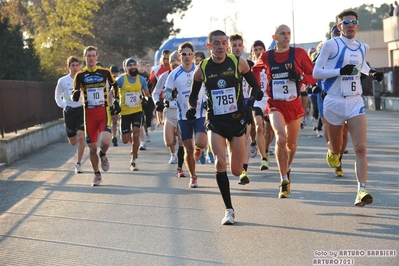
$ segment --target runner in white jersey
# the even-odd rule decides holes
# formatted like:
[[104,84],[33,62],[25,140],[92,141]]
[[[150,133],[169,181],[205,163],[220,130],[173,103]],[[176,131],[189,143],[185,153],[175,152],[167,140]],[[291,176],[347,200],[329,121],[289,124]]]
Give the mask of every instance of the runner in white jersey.
[[[259,154],[261,159],[260,170],[265,170],[269,169],[270,157],[268,150],[270,144],[274,136],[273,128],[272,130],[269,119],[266,111],[267,99],[268,97],[266,91],[267,84],[267,80],[266,76],[265,69],[263,69],[260,74],[260,88],[263,93],[263,97],[261,101],[255,101],[253,110],[254,116],[253,114],[255,124],[256,132],[256,141],[258,149]],[[252,46],[255,58],[255,62],[265,50],[266,51],[264,43],[260,40],[256,40]]]
[[352,10],[345,10],[338,15],[338,28],[341,32],[341,37],[329,40],[325,42],[317,59],[313,73],[314,78],[319,79],[324,79],[324,85],[323,87],[327,94],[324,100],[324,108],[323,112],[326,120],[329,139],[329,147],[326,158],[329,166],[333,168],[339,166],[339,156],[342,145],[342,138],[344,123],[347,122],[349,132],[351,136],[356,157],[355,168],[355,172],[358,184],[358,190],[355,202],[355,206],[362,207],[373,202],[373,198],[371,194],[366,191],[367,171],[368,167],[366,151],[366,120],[363,100],[361,96],[362,90],[360,79],[361,72],[379,81],[383,80],[383,73],[375,71],[368,66],[365,61],[365,55],[369,48],[367,45],[356,40],[355,36],[359,28],[358,14]]
[[[177,99],[178,117],[178,121],[180,133],[185,150],[185,160],[186,166],[190,174],[190,180],[189,187],[194,188],[198,187],[197,181],[197,177],[195,169],[195,159],[194,154],[196,149],[200,151],[205,148],[207,141],[205,125],[205,111],[204,106],[205,98],[204,89],[201,89],[197,102],[196,115],[195,113],[196,119],[189,121],[186,117],[186,113],[188,109],[188,98],[190,93],[194,70],[195,70],[194,57],[194,50],[193,45],[189,42],[185,42],[179,45],[178,51],[182,62],[182,65],[173,70],[169,75],[165,85],[164,96],[164,100],[171,101],[176,98]],[[193,134],[195,134],[195,138],[193,141]]]
[[71,94],[73,90],[73,80],[75,75],[80,69],[80,62],[77,58],[70,56],[67,60],[67,65],[69,72],[69,74],[62,77],[58,80],[57,85],[55,89],[55,100],[58,106],[64,110],[63,114],[66,128],[66,131],[69,143],[73,146],[78,144],[77,149],[77,161],[75,165],[75,173],[82,173],[81,164],[82,159],[84,152],[85,144],[84,127],[83,106],[83,102],[81,98],[79,102],[71,101]]
[[[170,150],[171,156],[168,164],[178,164],[177,171],[177,177],[186,177],[182,169],[182,165],[184,162],[184,150],[183,145],[178,128],[177,115],[177,104],[175,99],[171,101],[164,101],[165,99],[160,99],[160,94],[163,93],[164,88],[167,78],[171,71],[181,65],[181,61],[176,50],[170,54],[169,62],[171,69],[170,71],[165,72],[160,76],[152,94],[152,97],[156,106],[160,105],[159,101],[163,101],[162,105],[164,106],[163,112],[164,116],[163,134],[165,146]],[[176,156],[175,146],[176,142],[176,136],[177,138],[177,142],[179,146],[178,151]]]

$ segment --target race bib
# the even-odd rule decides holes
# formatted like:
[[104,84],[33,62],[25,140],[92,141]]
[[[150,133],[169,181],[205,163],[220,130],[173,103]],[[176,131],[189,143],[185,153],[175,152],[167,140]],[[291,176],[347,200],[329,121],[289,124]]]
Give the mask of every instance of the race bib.
[[211,94],[212,98],[213,106],[213,111],[214,115],[221,115],[231,113],[238,111],[238,108],[236,98],[236,92],[235,88],[231,87],[232,88],[227,88],[212,90]]
[[87,98],[88,106],[95,106],[104,105],[105,102],[104,97],[104,89],[102,88],[91,88],[87,89]]
[[140,92],[126,92],[125,95],[125,102],[126,106],[131,107],[138,107],[140,104]]
[[360,95],[361,93],[361,86],[360,75],[353,76],[347,75],[343,75],[345,76],[341,76],[341,91],[343,96],[353,96]]
[[296,83],[287,79],[279,79],[277,80],[272,80],[273,98],[273,99],[277,100],[286,101],[290,101],[294,100],[298,97]]

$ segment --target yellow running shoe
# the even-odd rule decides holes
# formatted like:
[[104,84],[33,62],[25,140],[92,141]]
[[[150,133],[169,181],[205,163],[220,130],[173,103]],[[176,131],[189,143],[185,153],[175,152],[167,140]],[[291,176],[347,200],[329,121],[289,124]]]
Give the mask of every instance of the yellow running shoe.
[[267,170],[269,167],[269,161],[267,160],[263,160],[261,161],[260,170]]
[[344,172],[342,168],[342,164],[339,165],[339,166],[335,168],[335,176],[338,177],[342,177],[344,176]]
[[354,206],[362,207],[373,202],[373,198],[371,194],[369,193],[364,189],[360,189],[357,194],[357,195]]
[[285,181],[285,180],[281,182],[279,196],[278,194],[278,198],[289,198],[290,194],[290,182],[291,184],[290,177],[290,171],[291,171],[290,169],[287,173],[288,181]]
[[242,174],[240,175],[238,184],[242,185],[246,185],[246,184],[250,183],[250,179],[248,175],[247,170],[246,172],[243,168],[242,170]]
[[328,151],[326,155],[326,160],[329,166],[332,168],[338,167],[340,164],[339,159],[339,155],[337,154],[332,153],[332,152],[329,148]]

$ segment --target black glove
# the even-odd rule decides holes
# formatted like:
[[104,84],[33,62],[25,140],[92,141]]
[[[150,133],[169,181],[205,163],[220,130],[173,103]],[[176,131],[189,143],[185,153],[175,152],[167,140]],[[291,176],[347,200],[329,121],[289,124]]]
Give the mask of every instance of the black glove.
[[191,121],[192,120],[196,119],[196,109],[192,107],[188,109],[186,113],[186,118]]
[[70,106],[66,106],[64,109],[65,113],[68,114],[72,112],[73,108]]
[[113,104],[110,109],[111,115],[115,115],[120,113],[121,112],[121,108],[119,104],[119,101],[118,100],[114,100]]
[[371,69],[369,73],[369,77],[374,79],[378,81],[379,82],[381,82],[383,80],[384,74],[383,72],[379,72],[374,69]]
[[164,108],[164,106],[163,102],[157,101],[155,105],[156,107],[156,111],[162,112]]
[[322,91],[320,87],[316,84],[312,84],[312,85],[307,86],[307,90],[308,94],[317,94],[321,92]]
[[348,64],[346,65],[340,69],[340,75],[351,75],[354,69],[355,65],[351,64]]
[[262,90],[258,90],[258,93],[256,99],[257,101],[261,101],[264,95],[264,94]]
[[175,99],[177,98],[178,93],[177,88],[174,88],[172,91],[172,98]]
[[169,101],[168,101],[164,99],[164,100],[163,104],[165,108],[169,108]]
[[244,112],[245,110],[245,120],[248,125],[252,123],[253,119],[252,110],[251,106],[247,104],[245,107]]
[[73,90],[72,93],[72,100],[76,102],[79,101],[81,92],[80,90]]
[[301,75],[298,73],[292,68],[291,68],[289,69],[288,70],[288,79],[292,81],[298,82],[302,80],[303,79],[302,75]]

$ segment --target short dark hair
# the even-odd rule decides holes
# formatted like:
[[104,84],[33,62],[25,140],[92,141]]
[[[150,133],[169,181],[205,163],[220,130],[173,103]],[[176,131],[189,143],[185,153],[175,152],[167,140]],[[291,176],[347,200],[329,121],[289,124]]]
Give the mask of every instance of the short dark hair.
[[172,52],[168,49],[165,49],[162,51],[162,55],[168,55]]
[[264,43],[260,40],[256,40],[256,42],[255,40],[252,46],[253,48],[259,46],[263,47],[264,50],[266,50]]
[[230,42],[240,40],[243,42],[243,38],[242,35],[238,34],[232,34],[231,36],[230,34],[229,40]]
[[338,16],[339,21],[342,21],[344,16],[355,16],[356,19],[358,19],[358,15],[354,10],[350,9],[346,9],[342,11]]
[[68,67],[69,66],[74,62],[78,62],[80,65],[80,61],[76,58],[72,56],[70,56],[69,58],[68,56],[67,63]]
[[195,53],[195,58],[200,57],[200,58],[205,59],[205,54],[203,52],[199,51]]
[[192,50],[194,53],[194,48],[191,42],[184,42],[180,44],[178,48],[178,52],[180,53],[184,48],[188,48]]
[[98,52],[97,47],[92,46],[88,46],[84,49],[83,56],[86,56],[87,52],[90,51],[96,51],[96,54],[98,54]]
[[226,33],[220,30],[215,30],[211,32],[210,32],[207,38],[207,42],[210,43],[211,43],[212,36],[213,37],[222,36],[226,36],[227,39],[227,37]]

